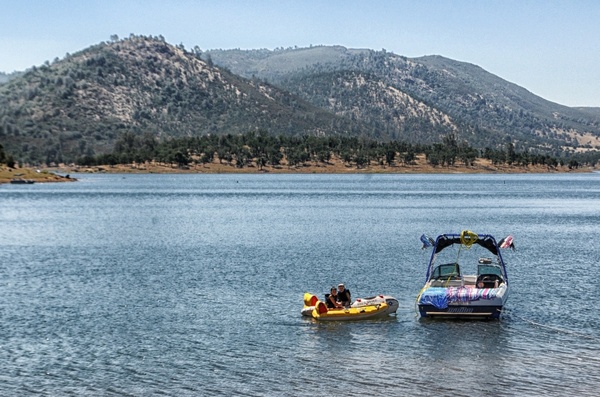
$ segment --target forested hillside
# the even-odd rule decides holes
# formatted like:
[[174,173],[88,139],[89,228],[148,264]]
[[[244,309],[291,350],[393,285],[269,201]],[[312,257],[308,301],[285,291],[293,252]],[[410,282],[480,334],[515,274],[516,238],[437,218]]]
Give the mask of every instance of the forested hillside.
[[80,52],[27,71],[23,76],[15,78],[0,86],[0,139],[6,150],[22,161],[35,163],[70,162],[81,156],[111,152],[119,136],[128,133],[154,140],[175,137],[230,133],[235,134],[262,129],[274,134],[360,134],[361,125],[311,105],[295,96],[263,82],[242,78],[202,60],[193,52],[168,44],[161,38],[133,36],[128,39],[99,44]]
[[10,80],[10,75],[3,72],[0,72],[0,84],[4,83]]
[[476,66],[437,56],[410,59],[389,52],[326,46],[269,50],[215,50],[187,49],[169,44],[161,37],[131,36],[120,41],[118,37],[21,73],[3,74],[0,84],[0,144],[16,161],[35,164],[67,162],[114,153],[116,144],[132,137],[148,146],[186,137],[238,135],[257,130],[272,136],[361,137],[383,142],[398,141],[413,145],[434,145],[451,136],[463,147],[504,151],[511,146],[516,152],[567,158],[576,154],[580,162],[596,161],[600,156],[600,108],[569,108],[545,100]]
[[[442,131],[455,130],[459,137],[478,147],[496,146],[511,142],[520,150],[537,150],[554,154],[582,152],[600,148],[600,118],[594,109],[571,108],[550,102],[532,94],[525,89],[489,73],[477,66],[437,56],[431,56],[411,59],[384,51],[352,50],[336,47],[291,48],[272,51],[262,50],[212,50],[205,52],[204,56],[240,75],[261,78],[300,96],[312,103],[341,115],[362,112],[366,123],[376,130],[381,131],[381,123],[386,125],[387,135],[400,137],[411,141],[422,139],[426,142]],[[383,93],[392,91],[400,92],[404,106],[395,105],[406,122],[389,112],[389,102]],[[443,126],[430,134],[423,131],[423,124]],[[411,114],[418,114],[421,128],[413,128]],[[445,124],[439,124],[437,115],[444,115]],[[352,82],[342,80],[352,72]]]

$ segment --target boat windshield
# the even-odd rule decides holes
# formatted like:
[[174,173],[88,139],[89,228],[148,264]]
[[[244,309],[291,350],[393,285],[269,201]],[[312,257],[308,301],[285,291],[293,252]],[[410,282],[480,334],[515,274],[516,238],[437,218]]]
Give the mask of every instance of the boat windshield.
[[455,279],[460,277],[460,269],[458,263],[450,263],[446,264],[439,265],[432,271],[431,279]]
[[497,275],[501,277],[503,276],[501,267],[500,266],[489,264],[481,264],[479,265],[478,266],[477,273],[478,275],[487,274],[485,275],[493,274]]

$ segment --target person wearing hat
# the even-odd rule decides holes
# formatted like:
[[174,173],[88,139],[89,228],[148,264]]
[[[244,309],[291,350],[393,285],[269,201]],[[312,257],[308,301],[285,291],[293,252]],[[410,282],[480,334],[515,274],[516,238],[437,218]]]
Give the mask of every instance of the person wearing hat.
[[344,306],[339,302],[339,298],[337,294],[337,290],[335,286],[332,286],[330,290],[330,294],[326,294],[326,304],[328,309],[330,309],[343,308]]
[[350,290],[346,289],[344,284],[340,283],[338,286],[337,297],[338,301],[345,307],[349,307],[351,304],[351,294]]

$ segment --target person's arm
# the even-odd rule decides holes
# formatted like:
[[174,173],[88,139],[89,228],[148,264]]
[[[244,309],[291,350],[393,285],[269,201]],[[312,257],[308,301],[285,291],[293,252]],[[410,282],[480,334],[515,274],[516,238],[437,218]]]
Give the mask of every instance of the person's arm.
[[333,297],[333,295],[329,295],[328,299],[331,304],[332,304],[334,308],[335,307],[337,306],[337,302],[336,301]]
[[329,298],[330,302],[334,305],[335,308],[343,307],[343,305],[342,305],[335,299],[333,295],[330,295]]

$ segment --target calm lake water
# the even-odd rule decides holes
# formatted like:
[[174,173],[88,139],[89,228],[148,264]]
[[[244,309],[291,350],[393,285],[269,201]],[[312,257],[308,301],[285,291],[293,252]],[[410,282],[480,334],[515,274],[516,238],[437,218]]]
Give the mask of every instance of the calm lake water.
[[[0,394],[4,396],[48,395],[149,396],[320,396],[325,395],[384,396],[596,396],[600,387],[600,251],[600,173],[564,175],[75,175],[81,181],[70,184],[0,185]],[[503,251],[512,287],[507,309],[500,321],[423,321],[416,316],[415,299],[423,284],[430,251],[421,249],[420,235],[459,232],[464,229],[502,237],[513,234],[517,251]],[[381,293],[396,296],[401,305],[396,317],[386,320],[346,323],[316,323],[299,316],[305,290],[319,294],[343,281],[356,297]]]

